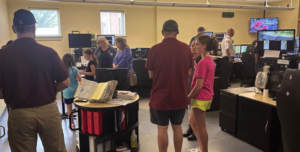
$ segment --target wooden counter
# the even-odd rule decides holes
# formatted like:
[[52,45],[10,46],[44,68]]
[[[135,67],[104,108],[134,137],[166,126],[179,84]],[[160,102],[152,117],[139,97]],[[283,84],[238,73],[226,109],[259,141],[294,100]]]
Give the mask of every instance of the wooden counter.
[[[87,102],[76,102],[76,98],[74,102],[75,106],[83,108],[101,109],[108,109],[122,107],[122,105],[116,105],[104,103],[90,103],[89,101]],[[130,103],[127,105],[137,102],[139,99],[139,95],[137,95],[137,97]]]
[[277,107],[276,106],[276,101],[272,100],[272,98],[267,97],[263,97],[263,93],[257,94],[254,92],[250,92],[252,93],[247,93],[239,94],[240,97],[244,97],[249,99],[256,100],[256,101],[264,103],[269,105]]

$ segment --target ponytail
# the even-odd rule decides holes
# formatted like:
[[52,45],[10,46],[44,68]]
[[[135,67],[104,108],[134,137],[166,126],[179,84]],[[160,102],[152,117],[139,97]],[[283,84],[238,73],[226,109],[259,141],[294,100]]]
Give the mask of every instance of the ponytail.
[[98,64],[97,58],[96,57],[93,53],[93,50],[89,48],[87,49],[86,49],[82,52],[88,55],[92,55],[93,61],[97,63],[96,64],[95,66],[99,65]]
[[204,45],[205,44],[206,44],[206,48],[205,52],[206,50],[205,54],[206,53],[210,51],[213,51],[214,54],[218,52],[218,47],[219,41],[218,43],[217,37],[210,37],[206,35],[202,35],[197,38],[200,43]]

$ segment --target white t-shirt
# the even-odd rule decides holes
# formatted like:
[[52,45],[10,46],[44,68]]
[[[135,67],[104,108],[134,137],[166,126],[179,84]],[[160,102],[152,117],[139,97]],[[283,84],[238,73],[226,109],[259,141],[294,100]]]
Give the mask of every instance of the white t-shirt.
[[227,56],[226,51],[226,49],[229,49],[230,53],[231,56],[235,56],[236,54],[236,52],[233,46],[232,41],[230,36],[226,35],[222,41],[222,54],[223,58],[225,56]]

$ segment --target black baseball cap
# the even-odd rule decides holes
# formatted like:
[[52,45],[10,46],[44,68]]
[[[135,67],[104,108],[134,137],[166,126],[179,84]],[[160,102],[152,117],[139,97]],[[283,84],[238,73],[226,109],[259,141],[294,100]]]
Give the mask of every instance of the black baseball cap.
[[17,26],[21,26],[32,25],[36,23],[35,17],[33,15],[30,11],[24,9],[20,9],[18,10],[14,13],[13,24],[13,25]]
[[175,32],[178,31],[178,25],[176,21],[172,20],[170,20],[166,21],[163,25],[163,29],[161,30],[166,31],[171,31]]
[[202,31],[206,31],[204,27],[199,27],[198,30],[198,32]]

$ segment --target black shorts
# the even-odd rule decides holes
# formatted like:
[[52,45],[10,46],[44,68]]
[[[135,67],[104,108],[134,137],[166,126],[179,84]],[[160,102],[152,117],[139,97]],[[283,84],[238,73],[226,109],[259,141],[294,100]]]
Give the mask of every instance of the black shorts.
[[169,121],[171,121],[171,124],[174,125],[181,125],[185,114],[185,109],[175,110],[168,110],[164,111],[160,110],[157,110],[151,107],[150,108],[151,122],[154,124],[161,126],[165,126],[169,125]]

